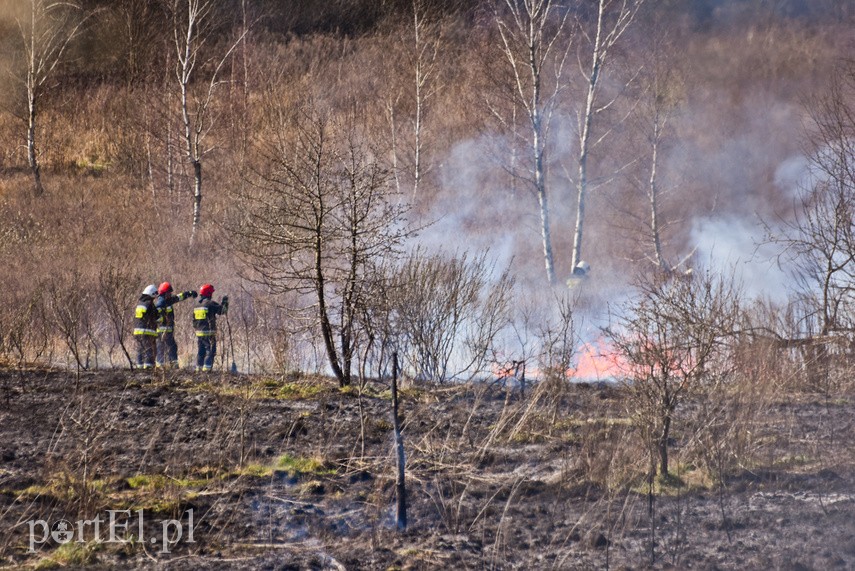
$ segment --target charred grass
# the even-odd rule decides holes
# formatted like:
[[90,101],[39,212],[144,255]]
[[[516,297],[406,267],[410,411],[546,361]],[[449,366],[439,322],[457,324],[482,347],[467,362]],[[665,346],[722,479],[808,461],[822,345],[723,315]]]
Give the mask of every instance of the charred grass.
[[[407,454],[410,527],[398,533],[394,525],[394,459],[388,388],[377,382],[343,390],[325,377],[275,377],[105,371],[83,373],[78,384],[74,374],[56,370],[4,369],[0,428],[0,563],[6,566],[51,567],[353,569],[487,568],[492,569],[691,568],[851,568],[855,563],[855,503],[852,423],[855,393],[843,386],[832,393],[790,390],[777,392],[747,414],[722,408],[728,429],[717,440],[700,403],[687,403],[672,444],[673,468],[668,477],[650,477],[649,458],[621,388],[605,385],[538,386],[525,393],[486,385],[406,386],[402,392],[403,430]],[[129,533],[119,542],[76,541],[61,545],[49,539],[29,552],[29,522],[90,519],[109,510],[144,511],[144,537],[156,537],[163,519],[187,523],[187,512],[193,509],[194,543],[178,541],[166,554]]]

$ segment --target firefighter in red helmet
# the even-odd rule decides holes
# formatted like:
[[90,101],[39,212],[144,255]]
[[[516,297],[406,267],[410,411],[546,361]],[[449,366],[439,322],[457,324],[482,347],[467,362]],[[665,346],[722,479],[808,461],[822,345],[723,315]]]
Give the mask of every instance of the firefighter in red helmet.
[[172,285],[168,282],[162,282],[157,291],[158,295],[154,303],[159,313],[160,321],[157,331],[157,367],[178,367],[178,349],[174,334],[175,319],[173,305],[189,297],[197,297],[197,292],[190,290],[174,295]]
[[135,308],[133,333],[137,346],[137,365],[143,369],[154,368],[157,336],[158,318],[158,312],[154,304],[154,298],[157,294],[157,287],[152,283],[144,289]]
[[196,371],[212,371],[216,352],[216,321],[217,315],[226,315],[228,308],[228,296],[223,296],[222,303],[215,302],[212,298],[214,291],[213,285],[206,283],[199,288],[199,299],[194,309],[193,322],[197,340],[197,356]]

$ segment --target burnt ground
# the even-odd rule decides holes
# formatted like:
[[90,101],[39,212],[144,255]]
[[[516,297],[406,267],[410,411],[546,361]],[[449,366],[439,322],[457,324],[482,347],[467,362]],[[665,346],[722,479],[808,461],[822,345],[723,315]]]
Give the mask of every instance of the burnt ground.
[[[75,375],[66,371],[4,369],[0,377],[0,566],[202,569],[855,569],[855,392],[841,389],[833,393],[781,392],[756,411],[732,441],[745,441],[737,458],[729,447],[717,476],[709,463],[691,462],[695,431],[677,429],[672,447],[675,477],[651,488],[644,475],[645,458],[637,432],[627,417],[626,395],[616,387],[578,385],[523,395],[494,386],[404,387],[401,402],[408,470],[409,526],[403,533],[395,528],[395,466],[389,392],[373,383],[363,391],[341,390],[329,379],[100,371]],[[90,525],[65,546],[49,538],[29,552],[31,524],[37,540],[45,536],[36,520],[49,522],[107,519],[108,509],[143,513],[143,539],[133,523],[117,528],[115,541],[97,541]],[[183,538],[164,549],[161,540],[163,520],[180,519]],[[188,511],[193,510],[193,543],[188,542]]]

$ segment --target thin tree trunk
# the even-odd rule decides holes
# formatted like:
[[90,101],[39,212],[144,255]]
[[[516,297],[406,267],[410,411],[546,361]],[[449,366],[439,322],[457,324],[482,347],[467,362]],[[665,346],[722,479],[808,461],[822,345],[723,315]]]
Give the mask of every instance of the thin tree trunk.
[[325,346],[333,373],[339,382],[341,388],[350,385],[350,377],[346,376],[340,365],[333,338],[332,326],[330,322],[326,304],[324,286],[325,288],[325,281],[323,272],[322,249],[322,239],[319,233],[316,238],[315,251],[315,257],[316,287],[318,302],[319,319],[321,327],[321,331]]
[[550,284],[554,284],[556,281],[551,240],[548,199],[545,188],[542,187],[538,189],[538,200],[540,209],[542,236],[543,247],[545,267],[548,279]]
[[421,175],[421,137],[422,115],[422,105],[423,103],[421,90],[424,79],[422,75],[422,53],[419,12],[419,2],[413,1],[414,21],[414,37],[416,58],[415,63],[415,102],[416,106],[415,110],[414,127],[414,174],[412,200],[415,201],[418,191]]
[[36,137],[36,103],[34,94],[30,94],[28,99],[28,123],[27,140],[28,162],[34,178],[34,194],[39,197],[45,192],[41,181],[35,137]]
[[542,237],[545,267],[549,283],[554,284],[556,280],[552,247],[549,214],[549,206],[544,173],[543,159],[541,118],[536,107],[539,103],[539,91],[538,82],[535,80],[534,101],[532,105],[534,110],[532,118],[534,159],[535,163],[534,168],[535,184],[540,212]]
[[669,465],[668,450],[668,442],[670,431],[671,418],[670,414],[666,414],[663,420],[662,431],[658,443],[659,459],[660,463],[659,470],[660,476],[667,476],[669,473],[668,463]]
[[657,177],[658,155],[659,142],[661,134],[661,128],[659,122],[658,111],[654,120],[654,127],[651,162],[651,166],[648,190],[648,195],[651,212],[651,231],[652,235],[655,261],[659,268],[666,273],[671,270],[663,255],[661,241],[661,228],[658,207],[658,192]]
[[[574,269],[582,260],[581,253],[583,237],[585,211],[588,188],[587,171],[587,164],[589,155],[590,133],[593,117],[593,109],[596,85],[599,73],[599,55],[595,48],[594,61],[591,78],[589,82],[585,114],[584,113],[582,132],[580,138],[579,168],[577,186],[577,212],[571,265]],[[599,43],[599,25],[597,41]]]
[[202,164],[200,160],[193,160],[194,180],[194,197],[193,220],[190,243],[193,244],[200,224],[201,218],[202,184]]

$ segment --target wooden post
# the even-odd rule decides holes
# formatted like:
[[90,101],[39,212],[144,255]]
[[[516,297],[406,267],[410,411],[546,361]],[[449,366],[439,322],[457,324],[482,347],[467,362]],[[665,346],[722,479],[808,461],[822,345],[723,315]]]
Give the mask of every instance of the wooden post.
[[392,356],[392,393],[393,423],[396,449],[397,471],[396,487],[397,507],[397,514],[396,521],[398,530],[401,531],[405,530],[407,526],[407,509],[405,475],[405,455],[403,439],[401,432],[398,411],[398,393],[397,388],[398,365],[397,354],[395,351]]

